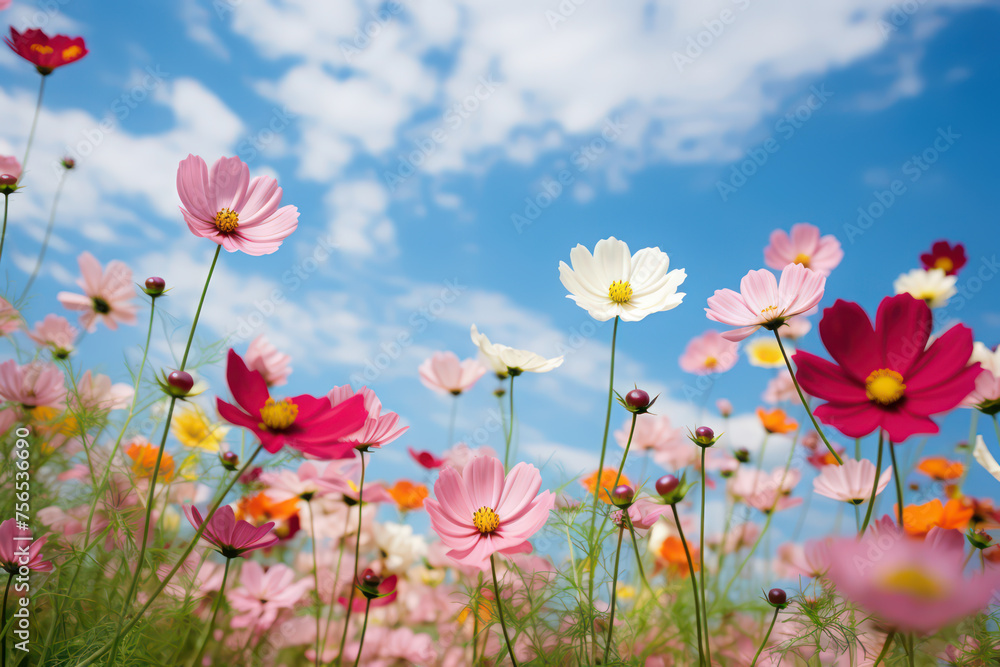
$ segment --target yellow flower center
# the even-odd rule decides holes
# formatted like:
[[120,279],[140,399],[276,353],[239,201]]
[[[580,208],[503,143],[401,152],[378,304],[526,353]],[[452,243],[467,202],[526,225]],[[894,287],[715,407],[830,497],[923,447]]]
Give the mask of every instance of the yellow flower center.
[[942,269],[947,273],[951,272],[954,268],[954,262],[950,258],[946,257],[940,257],[935,260],[933,268]]
[[231,233],[237,229],[239,225],[239,214],[228,208],[224,208],[217,213],[214,219],[214,224],[220,232],[227,233]]
[[798,253],[793,261],[793,263],[801,265],[806,268],[809,268],[810,260],[811,259],[809,255],[802,253]]
[[936,599],[941,598],[945,591],[940,581],[933,578],[924,571],[913,567],[893,571],[881,579],[882,588],[888,592],[908,594],[923,599]]
[[614,281],[609,288],[609,298],[614,302],[618,304],[627,303],[632,299],[633,291],[628,281]]
[[73,45],[63,50],[62,55],[63,59],[67,59],[76,58],[83,51],[78,45]]
[[260,410],[262,422],[262,426],[273,431],[278,431],[286,429],[294,423],[298,413],[298,406],[286,398],[277,403],[273,398],[268,398],[265,404]]
[[497,513],[490,507],[483,506],[474,512],[473,521],[475,528],[482,534],[486,534],[491,533],[497,530],[500,524],[500,519]]
[[50,54],[53,52],[53,48],[51,46],[38,44],[32,44],[30,47],[31,50],[41,54]]
[[776,316],[778,310],[777,306],[772,305],[768,306],[761,310],[761,315],[766,318],[771,318]]
[[891,405],[903,397],[906,386],[903,381],[902,375],[895,371],[888,369],[880,369],[872,372],[866,380],[866,394],[869,399],[877,402],[882,405]]
[[718,361],[714,356],[710,356],[705,358],[704,363],[705,368],[713,368],[718,365]]

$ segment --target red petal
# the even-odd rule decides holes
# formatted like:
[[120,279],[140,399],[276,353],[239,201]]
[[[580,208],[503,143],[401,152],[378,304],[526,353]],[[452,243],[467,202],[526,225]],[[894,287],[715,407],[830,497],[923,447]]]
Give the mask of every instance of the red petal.
[[864,386],[854,379],[846,374],[842,368],[822,358],[807,352],[799,351],[792,356],[796,366],[796,377],[805,392],[820,399],[837,403],[860,403],[867,400]]
[[938,384],[932,385],[921,391],[911,392],[908,385],[902,407],[907,411],[917,415],[930,415],[948,411],[959,405],[973,390],[976,383],[976,379],[981,372],[980,365],[976,364],[963,370],[960,374]]
[[270,396],[265,380],[258,371],[250,371],[243,360],[234,350],[230,349],[227,362],[227,383],[236,402],[248,413],[257,415]]
[[907,388],[907,395],[931,388],[960,374],[965,370],[973,350],[973,338],[971,330],[963,325],[955,325],[934,341],[918,361],[903,378]]
[[897,371],[906,378],[914,364],[924,352],[931,331],[932,317],[929,306],[924,302],[908,294],[901,294],[885,298],[879,306],[876,319],[876,332],[884,353],[883,367]]
[[860,403],[861,404],[842,405],[827,403],[815,408],[814,415],[825,424],[832,426],[848,437],[858,438],[866,436],[875,430],[879,425],[883,411],[870,402]]
[[882,347],[874,331],[870,320],[864,310],[856,303],[838,300],[832,307],[825,309],[819,325],[820,336],[829,353],[848,375],[863,384],[870,373],[882,365]]
[[882,424],[891,442],[898,443],[902,442],[912,435],[919,434],[936,434],[939,428],[929,417],[912,414],[902,408],[891,411],[883,411]]

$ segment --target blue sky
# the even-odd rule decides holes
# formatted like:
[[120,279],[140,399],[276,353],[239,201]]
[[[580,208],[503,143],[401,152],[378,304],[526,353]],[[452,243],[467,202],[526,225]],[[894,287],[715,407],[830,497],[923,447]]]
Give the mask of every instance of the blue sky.
[[[37,251],[55,185],[53,163],[67,153],[79,158],[60,205],[54,244],[25,316],[31,323],[60,308],[54,294],[74,287],[77,253],[88,248],[103,262],[122,258],[141,278],[161,274],[174,289],[164,304],[174,319],[174,351],[180,348],[215,245],[191,236],[177,210],[175,167],[190,152],[212,160],[237,152],[256,174],[274,175],[301,213],[299,229],[275,255],[261,258],[224,254],[211,288],[198,339],[207,343],[231,335],[239,352],[260,332],[295,356],[290,393],[319,392],[361,377],[387,345],[393,360],[368,382],[412,430],[378,457],[376,476],[414,474],[404,446],[442,450],[450,403],[420,386],[415,369],[435,349],[473,355],[467,329],[474,323],[494,340],[551,356],[570,345],[566,364],[555,373],[519,379],[520,447],[525,458],[543,463],[553,485],[597,461],[611,332],[567,299],[556,269],[572,247],[615,235],[636,249],[659,245],[688,275],[682,307],[620,328],[617,387],[636,383],[665,394],[660,405],[679,425],[692,426],[698,411],[685,399],[694,379],[678,370],[677,359],[689,339],[710,327],[702,307],[715,288],[735,287],[747,270],[761,268],[769,231],[807,220],[841,239],[846,257],[829,281],[824,306],[844,297],[873,310],[898,275],[918,265],[918,256],[940,237],[966,243],[971,259],[959,287],[998,254],[993,178],[998,132],[995,121],[997,11],[980,2],[845,0],[815,6],[789,1],[601,3],[511,2],[495,7],[445,1],[409,5],[297,1],[186,0],[154,6],[68,0],[16,4],[3,15],[11,25],[86,36],[90,55],[50,76],[25,191],[14,200],[3,269],[10,286],[23,285]],[[0,153],[22,155],[39,79],[30,66],[4,50]],[[731,430],[736,442],[755,447],[760,437],[752,413],[770,373],[743,362],[717,382],[710,398],[729,397],[742,415]],[[122,353],[135,357],[142,326],[85,338],[80,358],[123,380]],[[989,280],[949,316],[972,326],[977,339],[994,346],[1000,337],[996,284]],[[457,436],[475,434],[495,405],[487,377],[462,401]],[[967,435],[968,412],[951,414],[927,451],[946,451]],[[857,219],[897,179],[906,190],[865,230]],[[913,163],[942,133],[952,138],[925,171]],[[573,180],[550,202],[541,194],[562,170]],[[732,174],[756,155],[759,165],[743,183]],[[159,365],[171,365],[162,334],[155,351]],[[324,245],[335,251],[317,265],[309,259]],[[986,489],[990,478],[975,470],[973,488]],[[531,202],[548,204],[526,225]],[[389,343],[403,333],[413,342],[394,350]],[[821,351],[814,332],[800,347]],[[216,368],[207,377],[224,394]]]

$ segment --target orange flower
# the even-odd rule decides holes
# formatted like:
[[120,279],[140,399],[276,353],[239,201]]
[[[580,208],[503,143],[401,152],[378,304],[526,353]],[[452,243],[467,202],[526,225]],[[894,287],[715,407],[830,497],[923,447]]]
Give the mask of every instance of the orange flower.
[[424,500],[428,495],[428,490],[426,486],[421,484],[415,484],[408,480],[398,480],[388,491],[389,495],[394,499],[400,510],[405,511],[419,509],[424,506]]
[[955,499],[951,499],[944,505],[938,498],[921,505],[909,505],[904,508],[903,517],[906,532],[911,535],[918,536],[926,535],[932,528],[937,527],[962,530],[966,527],[973,515],[973,507],[966,505]]
[[[611,504],[611,500],[608,491],[614,483],[618,473],[617,469],[608,467],[603,469],[600,473],[596,470],[586,478],[580,482],[588,492],[594,494],[599,484],[600,486],[599,498],[603,503]],[[623,473],[618,484],[631,485],[630,481]]]
[[243,497],[238,501],[236,511],[236,518],[253,522],[258,525],[271,521],[277,522],[287,520],[297,512],[299,498],[295,497],[279,502],[275,502],[263,492],[250,497]]
[[[659,561],[671,571],[677,573],[688,574],[690,570],[682,541],[678,536],[670,536],[665,539],[661,545],[657,553]],[[691,545],[690,548],[693,568],[696,573],[699,569],[699,553],[696,546]]]
[[948,481],[960,478],[964,472],[964,467],[962,463],[957,461],[950,461],[944,457],[929,457],[922,460],[917,467],[917,470],[937,481]]
[[799,424],[793,419],[788,418],[786,414],[782,409],[778,408],[768,411],[761,407],[757,408],[756,413],[766,431],[772,434],[776,433],[781,434],[788,433],[795,430]]
[[[152,476],[158,454],[159,448],[140,438],[135,438],[126,449],[126,453],[133,461],[132,469],[138,478],[148,478]],[[159,471],[159,478],[168,483],[174,474],[174,461],[170,453],[164,452],[161,459]]]

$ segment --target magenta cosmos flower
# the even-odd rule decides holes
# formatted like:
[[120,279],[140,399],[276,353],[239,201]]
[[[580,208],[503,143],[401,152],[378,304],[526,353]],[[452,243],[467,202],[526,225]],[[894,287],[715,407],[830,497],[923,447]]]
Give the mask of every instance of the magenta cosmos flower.
[[773,231],[770,237],[770,245],[764,249],[765,264],[769,267],[778,270],[784,269],[789,264],[799,264],[816,272],[825,277],[841,262],[844,254],[839,241],[832,235],[821,236],[818,227],[807,223],[799,223],[792,226],[790,234],[780,229]]
[[869,532],[862,539],[848,538],[837,540],[831,547],[830,567],[827,575],[842,595],[878,617],[883,624],[899,632],[930,633],[985,608],[1000,583],[1000,569],[989,568],[983,573],[977,572],[967,579],[963,575],[965,557],[963,535],[959,531],[934,528],[922,540],[894,533],[886,537],[886,532]]
[[408,447],[408,451],[412,458],[420,465],[426,469],[431,470],[439,468],[445,464],[444,459],[438,457],[429,451],[421,451],[415,450],[411,447]]
[[227,364],[227,382],[237,406],[217,398],[217,407],[220,414],[226,421],[252,431],[269,453],[277,453],[285,444],[304,453],[325,459],[348,458],[353,457],[353,444],[343,438],[355,432],[364,425],[367,415],[363,399],[359,397],[348,399],[334,407],[326,397],[317,398],[306,394],[275,401],[270,395],[266,383],[259,371],[251,371],[236,352],[230,348]]
[[250,370],[259,371],[269,387],[285,385],[292,370],[290,366],[291,356],[280,352],[264,335],[260,335],[249,344],[244,360]]
[[[366,568],[363,574],[355,578],[354,584],[363,594],[355,597],[351,608],[353,612],[365,612],[367,607],[376,608],[386,606],[393,602],[398,597],[397,584],[398,579],[397,575],[392,575],[383,579],[370,568]],[[344,597],[339,597],[337,602],[346,608],[350,602]]]
[[494,553],[508,554],[528,552],[532,549],[527,540],[545,524],[556,498],[549,490],[538,494],[541,484],[541,475],[535,467],[523,462],[516,465],[505,478],[503,464],[495,457],[481,457],[471,460],[461,475],[449,467],[442,469],[434,488],[436,498],[425,501],[432,525],[452,559],[463,565],[485,569]]
[[47,539],[47,535],[32,542],[32,536],[30,531],[18,527],[14,518],[0,522],[0,567],[12,575],[16,574],[22,566],[35,571],[48,572],[53,569],[51,562],[41,560],[40,552]]
[[799,264],[790,264],[783,268],[779,283],[772,273],[764,269],[751,271],[742,279],[740,294],[728,289],[718,290],[708,300],[707,317],[711,320],[739,328],[720,334],[730,341],[741,341],[762,327],[772,331],[778,329],[791,317],[807,312],[818,304],[824,293],[825,277]]
[[54,364],[37,361],[20,366],[13,359],[0,364],[0,398],[27,408],[44,407],[62,408],[65,404],[66,392],[62,371]]
[[[227,505],[217,510],[200,537],[210,543],[226,558],[246,557],[247,554],[255,550],[271,546],[279,541],[279,537],[269,534],[274,525],[272,521],[257,527],[246,521],[236,519],[233,508]],[[182,508],[189,521],[197,530],[203,524],[203,517],[196,507],[186,505]]]
[[486,367],[476,359],[472,358],[462,361],[452,352],[435,352],[432,356],[423,362],[419,367],[420,378],[424,385],[433,390],[458,395],[472,387],[486,372]]
[[214,163],[210,172],[202,157],[190,155],[180,163],[177,174],[177,190],[182,203],[181,212],[191,231],[197,236],[211,239],[230,252],[240,251],[256,256],[274,253],[284,240],[297,228],[298,212],[295,206],[280,207],[282,191],[274,178],[260,176],[250,179],[248,165],[237,157],[221,158]]
[[136,321],[136,306],[130,302],[135,295],[131,269],[121,261],[113,260],[103,269],[97,259],[90,252],[82,252],[77,259],[82,277],[76,282],[84,291],[83,295],[67,292],[60,292],[57,297],[61,304],[69,310],[83,311],[79,322],[89,332],[96,331],[98,321],[102,322],[111,330],[117,329],[118,324],[134,325]]
[[382,413],[382,404],[373,391],[366,387],[355,393],[349,385],[335,387],[326,395],[334,406],[338,406],[346,402],[363,397],[364,405],[367,412],[367,417],[363,425],[354,432],[346,436],[344,440],[350,443],[356,448],[362,450],[377,449],[395,440],[408,430],[407,426],[396,429],[399,419],[398,413],[390,412]]
[[913,434],[935,434],[939,429],[929,416],[950,410],[960,404],[975,387],[976,376],[981,372],[978,362],[967,366],[973,347],[972,332],[963,325],[955,325],[928,346],[932,322],[931,310],[926,303],[907,294],[884,298],[878,309],[874,328],[866,313],[858,304],[841,300],[825,310],[819,326],[820,336],[835,364],[807,352],[797,351],[793,357],[797,368],[796,376],[804,391],[827,402],[814,408],[814,416],[851,438],[862,437],[879,428],[884,429],[892,442],[901,442]]
[[692,339],[688,344],[679,360],[679,364],[682,370],[693,374],[702,375],[725,372],[733,367],[739,359],[738,345],[724,337],[719,331],[709,330],[702,334]]

